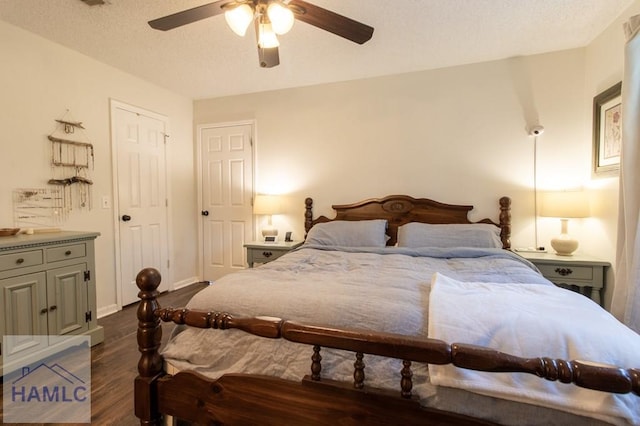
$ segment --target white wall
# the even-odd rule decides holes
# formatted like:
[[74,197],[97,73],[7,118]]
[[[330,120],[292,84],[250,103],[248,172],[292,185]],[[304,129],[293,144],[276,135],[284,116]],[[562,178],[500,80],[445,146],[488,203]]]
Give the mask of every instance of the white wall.
[[289,193],[292,202],[290,215],[280,218],[282,230],[292,229],[299,237],[303,230],[303,198],[311,195],[316,201],[316,214],[331,214],[330,205],[397,193],[428,197],[447,203],[469,203],[476,206],[471,218],[497,217],[499,196],[507,195],[513,198],[513,247],[534,245],[533,206],[533,140],[528,134],[527,127],[540,123],[545,126],[544,141],[540,140],[541,160],[539,174],[542,180],[557,181],[561,179],[572,185],[590,178],[591,146],[584,114],[584,84],[585,52],[583,48],[561,52],[395,76],[199,101],[194,103],[194,120],[196,124],[255,118],[258,124],[256,187],[259,192]]
[[101,232],[96,242],[97,268],[96,275],[99,314],[112,310],[116,303],[114,241],[113,219],[117,212],[100,207],[101,196],[106,195],[113,201],[109,101],[114,99],[165,115],[169,118],[171,141],[169,148],[173,226],[171,230],[174,245],[171,249],[171,276],[163,278],[175,282],[194,279],[196,269],[195,196],[194,185],[192,115],[192,100],[172,93],[63,47],[0,21],[0,51],[3,57],[0,69],[0,171],[0,228],[13,226],[12,193],[14,188],[46,187],[47,180],[53,176],[50,166],[50,143],[46,138],[56,127],[55,119],[62,118],[68,109],[72,118],[83,123],[86,128],[85,135],[95,148],[95,168],[92,172],[93,209],[89,211],[74,211],[63,225],[62,229]]

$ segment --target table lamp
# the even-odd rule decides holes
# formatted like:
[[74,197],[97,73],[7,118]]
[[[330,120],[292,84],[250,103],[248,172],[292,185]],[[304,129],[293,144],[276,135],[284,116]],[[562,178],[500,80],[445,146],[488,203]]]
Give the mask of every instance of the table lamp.
[[261,194],[255,196],[253,207],[253,214],[258,215],[268,215],[268,225],[262,229],[261,233],[266,241],[275,241],[278,234],[278,230],[272,226],[272,215],[282,213],[281,208],[281,204],[278,196]]
[[551,240],[551,245],[558,255],[569,256],[577,249],[579,244],[577,240],[571,237],[568,233],[568,220],[571,218],[584,218],[589,216],[589,205],[586,193],[581,190],[573,191],[551,191],[542,193],[542,203],[540,215],[546,217],[556,217],[561,219],[561,234]]

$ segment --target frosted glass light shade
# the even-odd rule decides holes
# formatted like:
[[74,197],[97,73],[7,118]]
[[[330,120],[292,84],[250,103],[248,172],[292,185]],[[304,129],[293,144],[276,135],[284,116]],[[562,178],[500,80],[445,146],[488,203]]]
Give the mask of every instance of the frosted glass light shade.
[[227,10],[225,13],[225,18],[229,26],[237,35],[241,36],[245,35],[249,26],[253,20],[254,12],[252,8],[247,4],[242,4],[234,8]]
[[273,30],[276,34],[281,35],[290,31],[294,23],[294,16],[291,10],[279,2],[277,1],[272,1],[267,8],[267,14],[272,25]]
[[268,23],[260,23],[258,31],[259,31],[258,43],[259,47],[264,48],[274,48],[279,46],[279,42],[275,33],[272,28],[272,24]]

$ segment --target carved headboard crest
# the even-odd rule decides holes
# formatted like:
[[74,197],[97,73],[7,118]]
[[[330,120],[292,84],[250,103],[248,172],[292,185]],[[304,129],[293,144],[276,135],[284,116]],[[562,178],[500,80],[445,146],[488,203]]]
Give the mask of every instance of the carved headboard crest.
[[382,204],[382,208],[386,211],[392,213],[406,213],[415,208],[413,204],[407,200],[392,200],[394,201],[389,201]]
[[412,222],[417,222],[437,224],[447,224],[484,223],[493,224],[500,227],[503,248],[510,248],[511,222],[511,216],[510,211],[511,201],[510,197],[501,197],[500,202],[499,224],[489,219],[483,219],[477,222],[473,222],[468,219],[469,212],[474,208],[470,205],[451,205],[424,198],[417,199],[406,195],[392,195],[378,199],[370,199],[347,205],[332,205],[337,214],[334,219],[321,216],[314,220],[312,211],[313,201],[310,197],[305,200],[305,231],[308,232],[315,223],[327,222],[332,220],[353,220],[386,219],[388,223],[387,234],[390,238],[386,245],[393,246],[397,241],[397,230],[399,226]]

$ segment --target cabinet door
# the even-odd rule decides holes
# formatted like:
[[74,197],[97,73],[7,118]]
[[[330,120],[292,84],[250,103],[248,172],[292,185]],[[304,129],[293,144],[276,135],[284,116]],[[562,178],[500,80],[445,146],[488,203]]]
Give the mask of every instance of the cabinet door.
[[27,351],[31,352],[45,348],[48,344],[47,312],[46,277],[44,272],[41,272],[0,280],[0,305],[3,310],[0,321],[0,329],[3,329],[3,336],[6,336],[6,347],[2,348],[3,363],[17,358]]
[[87,308],[87,285],[84,278],[87,268],[86,263],[48,270],[47,273],[48,326],[49,335],[79,334],[88,330],[88,323],[86,318]]

